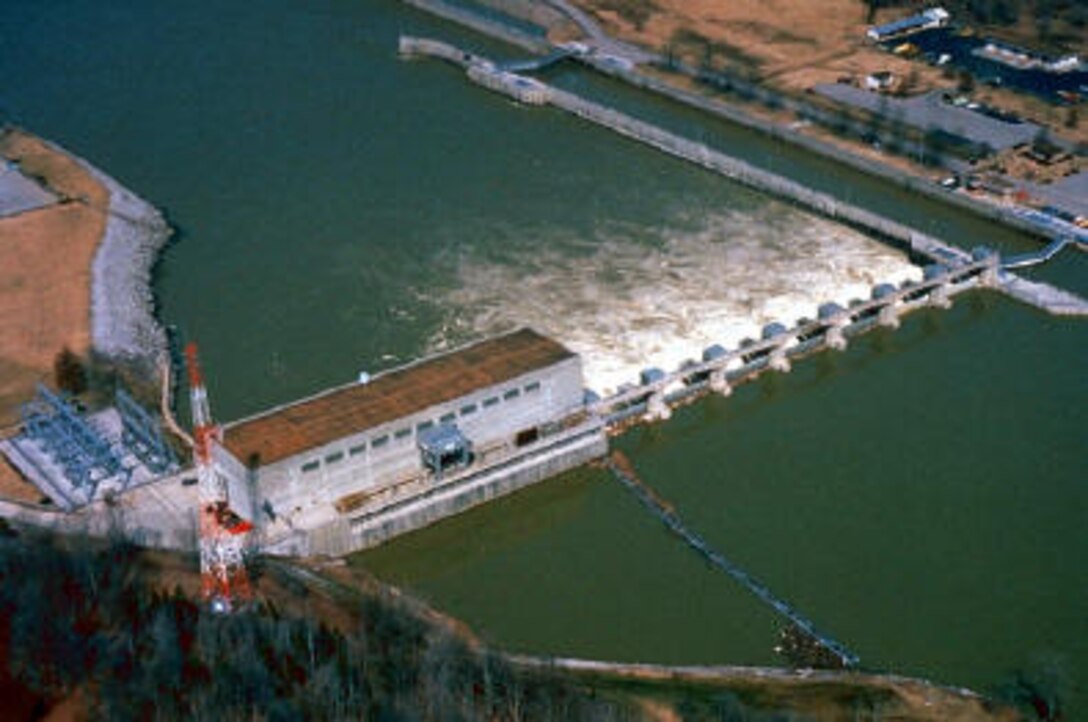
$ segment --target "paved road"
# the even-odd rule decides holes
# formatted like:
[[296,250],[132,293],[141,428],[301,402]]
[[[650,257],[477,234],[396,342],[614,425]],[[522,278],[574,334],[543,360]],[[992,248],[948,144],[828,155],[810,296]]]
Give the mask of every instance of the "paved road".
[[1088,171],[1081,171],[1075,175],[1067,177],[1059,181],[1045,185],[1041,184],[1022,182],[1021,185],[1033,196],[1041,199],[1048,204],[1059,208],[1075,215],[1088,217]]
[[606,34],[592,17],[566,0],[548,0],[548,4],[569,17],[587,36],[586,44],[600,54],[612,56],[635,65],[644,64],[660,61],[661,56],[624,42],[615,39]]

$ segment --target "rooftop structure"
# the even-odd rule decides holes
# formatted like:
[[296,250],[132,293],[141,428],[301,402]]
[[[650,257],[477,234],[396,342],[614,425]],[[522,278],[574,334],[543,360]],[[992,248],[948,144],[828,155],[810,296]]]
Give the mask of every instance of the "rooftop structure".
[[946,10],[940,7],[925,10],[921,13],[882,25],[870,28],[867,32],[867,37],[876,42],[881,42],[896,37],[919,31],[943,26],[948,23],[950,16]]

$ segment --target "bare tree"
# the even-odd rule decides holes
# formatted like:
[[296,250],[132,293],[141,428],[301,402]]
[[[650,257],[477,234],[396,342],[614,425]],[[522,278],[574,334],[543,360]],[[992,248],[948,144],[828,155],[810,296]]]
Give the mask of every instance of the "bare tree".
[[58,388],[74,395],[82,394],[87,388],[87,373],[84,365],[80,358],[66,345],[55,357],[53,367],[55,384]]

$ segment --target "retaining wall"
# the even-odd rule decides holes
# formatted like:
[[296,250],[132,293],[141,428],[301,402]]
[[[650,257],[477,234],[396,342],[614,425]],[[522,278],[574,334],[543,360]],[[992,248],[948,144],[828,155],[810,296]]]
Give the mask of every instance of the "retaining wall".
[[[532,81],[542,100],[580,117],[679,158],[692,162],[752,188],[791,201],[836,220],[879,235],[903,248],[933,260],[968,257],[961,251],[945,245],[937,239],[858,207],[842,202],[827,194],[812,190],[801,184],[757,167],[643,121],[576,95],[536,81]],[[400,49],[403,54],[436,57],[469,69],[469,78],[476,83],[518,99],[515,87],[503,77],[516,77],[501,73],[486,59],[466,53],[446,43],[416,38],[400,38]]]
[[947,190],[927,179],[908,173],[888,164],[869,159],[833,144],[804,134],[775,122],[756,117],[724,102],[675,87],[668,83],[633,69],[624,68],[592,56],[580,56],[575,59],[600,72],[639,88],[653,92],[697,109],[705,111],[734,123],[834,160],[869,175],[880,177],[908,190],[979,215],[1032,235],[1056,238],[1061,234],[1048,231],[1019,217],[1010,209]]
[[796,203],[838,221],[861,228],[895,242],[902,247],[935,260],[939,259],[938,250],[963,258],[965,254],[942,243],[937,239],[858,207],[842,202],[827,194],[813,190],[796,182],[761,169],[696,142],[681,137],[658,127],[567,92],[552,88],[550,98],[552,104],[585,119],[652,146],[662,151],[689,161],[750,187]]
[[280,544],[273,552],[283,554],[317,554],[338,555],[373,547],[395,537],[424,527],[448,517],[557,475],[607,454],[607,441],[602,424],[593,423],[558,438],[542,442],[541,447],[455,481],[446,486],[439,486],[429,493],[353,519],[341,518],[303,535],[298,535]]
[[[964,251],[914,229],[767,171],[633,117],[565,91],[534,81],[539,97],[532,102],[546,102],[566,111],[674,156],[699,165],[742,184],[800,205],[834,220],[857,228],[908,251],[914,260],[924,260],[940,264],[970,262],[971,256]],[[1038,282],[1029,288],[1013,274],[1006,272],[1001,277],[1003,289],[1007,289],[1016,298],[1052,313],[1064,315],[1088,315],[1088,300]],[[486,59],[467,55],[470,80],[518,100],[517,86],[509,80],[519,76],[500,72]],[[426,54],[421,43],[419,54]],[[446,57],[449,52],[443,51],[439,57]],[[507,76],[501,83],[499,75]]]

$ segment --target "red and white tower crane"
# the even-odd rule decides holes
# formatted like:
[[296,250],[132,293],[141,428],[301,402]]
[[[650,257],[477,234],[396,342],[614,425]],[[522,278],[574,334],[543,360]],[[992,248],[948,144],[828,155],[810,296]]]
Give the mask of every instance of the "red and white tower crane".
[[203,599],[217,612],[230,612],[236,604],[250,598],[250,589],[243,552],[252,524],[238,516],[231,508],[227,482],[217,469],[213,456],[213,445],[222,441],[222,429],[213,422],[195,343],[189,343],[185,350],[189,375],[193,426],[194,458],[198,478],[200,555]]

